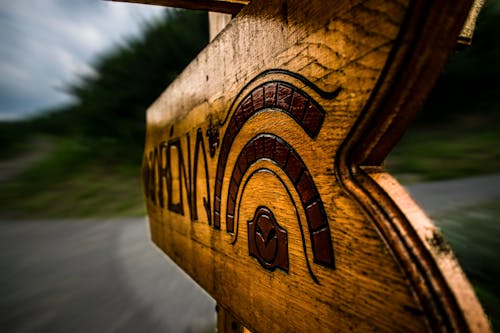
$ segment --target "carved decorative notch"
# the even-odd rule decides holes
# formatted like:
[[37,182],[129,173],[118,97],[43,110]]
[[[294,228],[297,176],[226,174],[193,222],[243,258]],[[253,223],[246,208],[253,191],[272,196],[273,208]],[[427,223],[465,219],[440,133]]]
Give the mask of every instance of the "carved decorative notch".
[[288,272],[289,267],[288,244],[287,231],[277,223],[271,210],[262,206],[257,208],[253,219],[248,221],[248,243],[250,256],[255,257],[263,267],[268,270],[273,271],[278,268]]
[[[286,174],[293,185],[292,191],[296,192],[300,199],[300,203],[306,214],[306,219],[309,232],[314,263],[333,269],[335,264],[330,228],[324,206],[312,176],[305,163],[296,149],[278,135],[271,133],[259,133],[250,140],[241,150],[234,164],[229,183],[227,195],[222,194],[225,172],[228,162],[228,157],[241,129],[255,115],[260,112],[271,109],[275,112],[283,113],[293,119],[311,139],[316,139],[322,127],[326,113],[321,104],[307,93],[290,82],[272,79],[273,75],[287,76],[292,80],[297,80],[326,100],[334,100],[342,90],[341,86],[330,92],[324,91],[301,75],[281,69],[271,69],[261,73],[249,81],[237,95],[226,118],[220,125],[223,126],[225,122],[229,121],[221,142],[217,168],[214,192],[214,229],[221,229],[221,205],[223,198],[227,197],[226,212],[226,232],[238,234],[237,208],[239,204],[237,198],[245,175],[251,166],[262,160],[270,161],[274,166],[279,168]],[[250,89],[255,81],[269,76],[272,78]],[[308,262],[308,269],[314,281],[319,282],[314,275]],[[241,94],[248,88],[250,88],[246,95]]]

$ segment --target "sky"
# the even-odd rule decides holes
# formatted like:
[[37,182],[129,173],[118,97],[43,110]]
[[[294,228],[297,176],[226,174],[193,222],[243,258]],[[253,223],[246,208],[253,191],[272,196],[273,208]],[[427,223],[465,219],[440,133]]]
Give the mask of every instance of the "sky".
[[51,108],[71,102],[71,97],[65,93],[63,87],[69,82],[74,82],[81,74],[93,74],[92,61],[99,54],[130,36],[139,35],[143,22],[159,17],[164,8],[156,6],[123,3],[98,0],[9,0],[0,2],[0,120],[12,120],[25,118]]

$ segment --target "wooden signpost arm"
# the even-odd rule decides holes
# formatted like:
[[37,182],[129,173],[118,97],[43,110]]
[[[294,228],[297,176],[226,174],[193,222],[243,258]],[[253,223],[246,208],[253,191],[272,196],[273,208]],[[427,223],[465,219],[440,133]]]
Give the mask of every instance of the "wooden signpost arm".
[[[231,21],[148,109],[146,144],[143,163],[143,180],[152,240],[217,301],[219,332],[241,331],[246,327],[254,332],[491,332],[488,320],[455,257],[437,229],[400,184],[383,169],[383,161],[409,125],[441,71],[456,42],[471,7],[473,0],[307,0],[252,0]],[[242,1],[140,1],[193,8],[210,4],[210,10],[234,13]],[[213,27],[212,38],[224,23]]]
[[245,329],[243,325],[231,314],[231,312],[218,305],[217,305],[216,309],[217,315],[217,333],[248,333],[249,331]]

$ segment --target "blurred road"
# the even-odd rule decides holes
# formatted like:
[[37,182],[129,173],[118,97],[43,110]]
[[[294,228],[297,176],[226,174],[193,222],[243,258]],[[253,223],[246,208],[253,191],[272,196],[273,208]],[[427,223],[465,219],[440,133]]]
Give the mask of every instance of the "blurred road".
[[[0,332],[212,332],[215,324],[215,302],[150,243],[145,219],[124,219],[41,221],[0,221]],[[407,187],[416,200],[432,215],[473,204],[500,199],[500,174],[463,180],[412,185]]]
[[0,332],[201,332],[212,331],[215,324],[215,302],[150,243],[145,219],[106,220],[20,221],[13,222],[2,221],[0,225]]
[[491,203],[496,200],[500,199],[500,174],[493,174],[468,178],[434,182],[424,182],[405,186],[415,200],[426,212],[429,216],[434,217],[445,213],[451,211],[486,202]]

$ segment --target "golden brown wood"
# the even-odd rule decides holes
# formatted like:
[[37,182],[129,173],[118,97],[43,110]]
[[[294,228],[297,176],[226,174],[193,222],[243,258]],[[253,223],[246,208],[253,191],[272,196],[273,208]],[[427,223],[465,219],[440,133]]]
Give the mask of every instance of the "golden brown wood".
[[238,321],[229,311],[220,306],[217,306],[217,333],[241,333],[248,332],[244,328]]
[[108,1],[125,2],[147,4],[171,7],[183,8],[188,9],[201,10],[225,13],[235,14],[239,12],[243,7],[250,2],[247,0],[110,0]]
[[485,2],[484,0],[474,0],[473,6],[472,6],[458,39],[458,43],[466,46],[470,46],[472,42],[472,39],[474,32],[478,16]]
[[241,11],[148,110],[146,145],[143,168],[144,186],[153,241],[176,262],[241,323],[253,332],[426,332],[489,332],[489,324],[466,278],[437,230],[396,181],[384,172],[382,163],[410,122],[439,74],[456,40],[471,5],[470,1],[352,0],[325,1],[255,0]]

